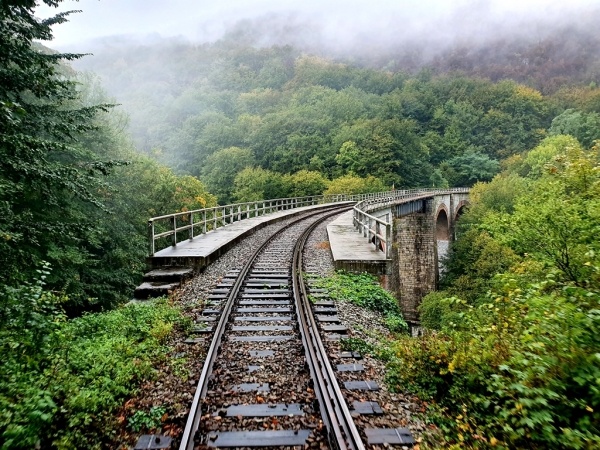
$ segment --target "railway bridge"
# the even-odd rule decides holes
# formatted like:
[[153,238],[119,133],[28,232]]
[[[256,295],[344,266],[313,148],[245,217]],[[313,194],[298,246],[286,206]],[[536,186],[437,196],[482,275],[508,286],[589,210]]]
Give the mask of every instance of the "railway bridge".
[[268,224],[311,211],[329,207],[333,204],[345,203],[349,210],[328,225],[327,229],[332,253],[336,268],[354,272],[369,272],[381,276],[387,288],[395,293],[408,323],[418,324],[417,308],[423,296],[435,289],[439,275],[439,257],[453,237],[456,222],[468,204],[469,189],[464,188],[440,189],[395,190],[386,192],[356,195],[316,196],[258,201],[183,212],[152,218],[148,221],[149,239],[149,264],[153,269],[144,276],[144,283],[135,290],[135,297],[141,299],[163,294],[179,285],[182,279],[204,268],[239,241]]
[[[469,203],[469,191],[466,187],[442,190],[424,190],[396,191],[389,198],[369,199],[358,202],[353,209],[352,213],[342,216],[328,226],[329,235],[336,268],[352,271],[365,271],[384,276],[385,284],[389,290],[395,293],[407,322],[414,324],[419,322],[417,308],[423,296],[436,288],[440,272],[440,257],[446,253],[449,241],[453,239],[456,222]],[[360,259],[355,256],[361,253],[354,250],[348,242],[356,238],[356,230],[372,244],[372,251],[362,255]],[[362,247],[357,239],[358,246]]]

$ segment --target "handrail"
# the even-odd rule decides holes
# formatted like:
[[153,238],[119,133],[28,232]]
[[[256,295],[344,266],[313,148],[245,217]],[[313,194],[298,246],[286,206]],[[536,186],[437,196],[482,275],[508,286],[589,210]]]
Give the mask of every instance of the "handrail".
[[[391,231],[386,222],[371,216],[361,209],[383,202],[391,202],[417,193],[462,192],[464,188],[442,189],[424,189],[400,190],[363,194],[346,194],[322,195],[264,200],[226,205],[188,211],[184,211],[150,218],[148,224],[149,252],[152,257],[157,251],[170,245],[175,246],[180,242],[199,236],[241,220],[260,216],[274,212],[319,204],[334,203],[346,201],[360,202],[355,207],[355,214],[359,211],[365,216],[358,223],[375,227],[375,232],[366,232],[369,238],[374,235],[376,244],[387,250],[387,244],[391,239]],[[385,226],[385,236],[381,230],[381,226]],[[355,216],[355,227],[357,221]]]
[[386,259],[391,259],[392,226],[392,222],[388,216],[386,221],[373,216],[367,212],[370,211],[408,202],[422,198],[426,198],[438,195],[457,193],[468,193],[470,188],[449,188],[447,189],[416,189],[392,191],[387,196],[378,198],[366,199],[356,204],[353,209],[353,225],[369,242],[373,242],[377,250],[383,251],[386,255]]
[[[226,205],[188,211],[184,211],[150,218],[148,224],[149,253],[152,257],[157,251],[170,245],[175,246],[180,242],[199,236],[241,220],[280,211],[319,204],[353,201],[372,200],[388,197],[390,192],[382,192],[380,193],[358,194],[352,195],[348,194],[322,195],[264,200]],[[157,241],[162,239],[159,246]]]

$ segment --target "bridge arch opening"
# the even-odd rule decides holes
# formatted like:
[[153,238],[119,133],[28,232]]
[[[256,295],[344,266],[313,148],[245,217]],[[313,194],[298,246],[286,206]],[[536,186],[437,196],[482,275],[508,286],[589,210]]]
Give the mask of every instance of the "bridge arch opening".
[[445,209],[440,209],[437,216],[436,221],[436,240],[444,240],[446,241],[450,239],[449,232],[449,222],[447,213]]
[[461,216],[465,213],[469,205],[469,203],[465,201],[461,201],[458,206],[456,210],[455,217],[455,222],[459,220]]

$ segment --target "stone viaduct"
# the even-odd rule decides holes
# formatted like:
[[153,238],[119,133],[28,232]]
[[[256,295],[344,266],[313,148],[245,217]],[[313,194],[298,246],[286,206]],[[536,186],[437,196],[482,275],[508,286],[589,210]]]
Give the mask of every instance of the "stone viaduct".
[[[413,192],[408,195],[382,201],[365,201],[357,204],[354,213],[354,225],[358,228],[370,226],[374,233],[365,233],[377,247],[386,253],[385,264],[372,265],[370,271],[384,276],[386,288],[395,293],[407,322],[412,325],[418,324],[418,307],[422,298],[428,293],[436,289],[440,271],[439,257],[446,252],[449,243],[454,237],[455,224],[469,202],[468,188],[423,192]],[[365,216],[372,216],[370,224]],[[383,233],[384,225],[389,229]]]

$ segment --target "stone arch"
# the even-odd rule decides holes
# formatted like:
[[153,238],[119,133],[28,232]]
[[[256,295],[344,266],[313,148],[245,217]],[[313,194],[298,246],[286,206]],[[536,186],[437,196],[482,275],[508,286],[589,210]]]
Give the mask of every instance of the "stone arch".
[[436,216],[435,228],[436,230],[436,240],[450,240],[450,226],[448,213],[447,209],[445,205],[441,205],[438,209]]
[[468,200],[461,200],[455,209],[454,219],[454,223],[455,222],[459,220],[461,216],[465,212],[469,205],[469,204]]

